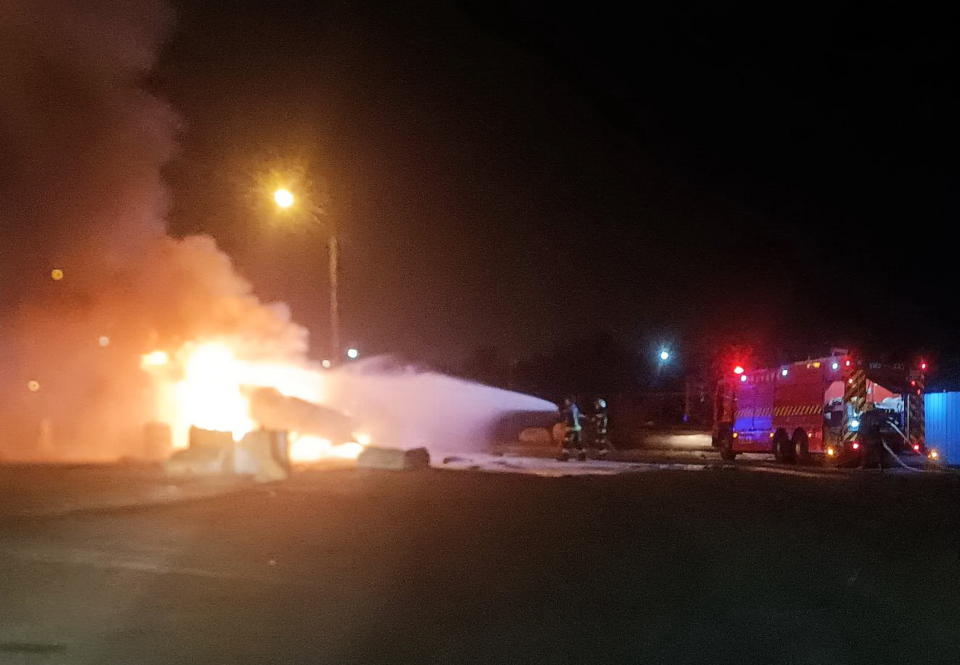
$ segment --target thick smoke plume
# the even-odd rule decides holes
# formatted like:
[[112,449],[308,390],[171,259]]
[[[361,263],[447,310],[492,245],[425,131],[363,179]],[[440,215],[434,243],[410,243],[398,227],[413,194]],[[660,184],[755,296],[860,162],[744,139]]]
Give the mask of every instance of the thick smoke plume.
[[[0,235],[0,420],[0,456],[12,458],[49,457],[116,457],[139,440],[139,429],[149,416],[149,380],[139,368],[139,355],[159,346],[174,347],[184,340],[213,335],[236,338],[249,358],[303,359],[307,348],[306,330],[292,323],[285,306],[263,306],[210,237],[168,238],[164,223],[167,194],[161,179],[161,166],[174,156],[178,118],[146,85],[148,77],[172,18],[167,6],[146,0],[4,0],[0,5]],[[63,279],[51,279],[54,270],[62,270]]]

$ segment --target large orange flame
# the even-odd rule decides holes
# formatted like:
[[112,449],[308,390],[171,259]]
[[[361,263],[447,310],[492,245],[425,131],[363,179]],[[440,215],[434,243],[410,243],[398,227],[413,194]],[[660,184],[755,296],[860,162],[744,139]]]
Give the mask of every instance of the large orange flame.
[[[187,448],[190,427],[231,432],[236,441],[260,425],[250,417],[249,388],[264,387],[273,388],[284,395],[316,403],[324,402],[324,379],[322,371],[287,362],[257,361],[240,358],[229,341],[216,340],[199,343],[191,341],[172,353],[162,350],[155,350],[142,356],[140,365],[155,378],[157,419],[171,426],[174,448]],[[360,433],[354,434],[354,441],[334,443],[324,437],[300,436],[294,432],[290,434],[290,456],[294,462],[310,462],[330,458],[355,458],[370,441],[370,436]]]

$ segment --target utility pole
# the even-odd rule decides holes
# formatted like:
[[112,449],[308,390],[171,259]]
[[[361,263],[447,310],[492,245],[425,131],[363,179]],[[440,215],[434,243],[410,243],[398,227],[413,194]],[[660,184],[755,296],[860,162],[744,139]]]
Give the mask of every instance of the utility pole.
[[330,358],[339,363],[341,350],[340,341],[339,300],[338,290],[339,286],[339,241],[335,230],[333,230],[328,241],[329,255],[328,265],[329,269],[329,290],[330,342]]
[[[313,204],[308,209],[310,220],[316,228],[328,231],[329,235],[327,240],[328,258],[329,304],[330,328],[330,362],[337,364],[341,359],[339,305],[339,241],[336,225],[319,205]],[[296,198],[292,192],[284,188],[279,188],[273,194],[274,201],[280,209],[288,209],[295,204]]]

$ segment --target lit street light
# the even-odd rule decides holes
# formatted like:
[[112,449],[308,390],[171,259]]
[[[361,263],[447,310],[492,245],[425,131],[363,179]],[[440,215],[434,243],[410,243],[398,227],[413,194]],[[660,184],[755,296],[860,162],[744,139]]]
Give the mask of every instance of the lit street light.
[[276,203],[280,208],[285,209],[291,207],[295,201],[295,197],[289,190],[281,188],[276,190],[274,193],[274,199]]
[[[339,358],[340,346],[339,303],[338,295],[339,261],[338,240],[335,228],[331,228],[328,240],[329,261],[328,259],[329,283],[330,349],[330,358]],[[273,200],[280,209],[290,209],[296,201],[294,194],[286,188],[279,188],[273,192]],[[319,207],[309,206],[308,211],[314,224],[318,227],[324,225],[320,217],[322,211]]]
[[659,359],[663,362],[665,362],[669,360],[671,355],[668,351],[664,349],[659,352]]
[[354,360],[358,358],[360,354],[358,349],[352,347],[346,350],[346,354],[349,359]]

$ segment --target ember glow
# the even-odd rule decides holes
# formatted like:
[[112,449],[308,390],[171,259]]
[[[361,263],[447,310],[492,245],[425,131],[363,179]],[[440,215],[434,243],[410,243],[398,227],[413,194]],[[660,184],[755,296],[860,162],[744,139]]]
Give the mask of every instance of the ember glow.
[[295,462],[312,462],[330,458],[343,459],[356,459],[365,446],[357,442],[346,442],[335,446],[329,439],[315,436],[299,436],[291,434],[290,459]]
[[[324,379],[320,371],[288,362],[244,359],[228,340],[187,343],[173,353],[158,349],[141,356],[141,367],[154,378],[155,418],[171,425],[174,448],[187,448],[190,427],[230,432],[237,442],[248,432],[261,426],[250,415],[250,391],[257,388],[271,388],[286,396],[317,404],[322,403],[324,396]],[[355,458],[364,447],[356,441],[333,442],[329,439],[316,436],[300,436],[292,431],[290,453],[292,461],[307,462],[328,458]],[[355,438],[370,443],[370,436],[356,433]]]

